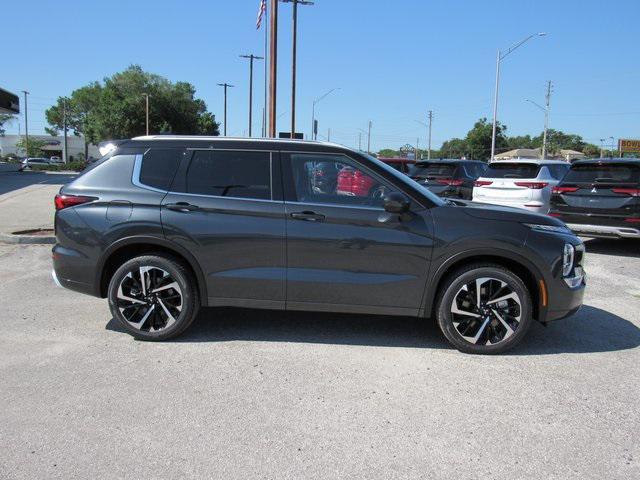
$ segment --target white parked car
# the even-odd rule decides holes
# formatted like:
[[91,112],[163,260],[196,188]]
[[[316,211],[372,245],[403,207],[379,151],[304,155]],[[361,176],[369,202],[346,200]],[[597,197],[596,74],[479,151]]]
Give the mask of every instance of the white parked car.
[[49,159],[42,157],[28,157],[30,158],[25,158],[21,163],[19,170],[22,171],[33,166],[40,165],[49,165],[50,163]]
[[64,165],[65,163],[60,156],[52,156],[49,160],[51,165]]
[[522,208],[531,211],[544,214],[548,213],[552,188],[556,186],[570,168],[570,164],[564,161],[544,160],[529,160],[495,161],[490,163],[488,168],[484,175],[476,180],[473,190],[473,201],[483,203]]

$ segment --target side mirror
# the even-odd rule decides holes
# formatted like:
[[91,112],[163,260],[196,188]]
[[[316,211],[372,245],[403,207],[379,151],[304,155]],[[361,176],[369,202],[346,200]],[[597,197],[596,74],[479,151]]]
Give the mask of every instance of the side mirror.
[[399,214],[405,213],[409,211],[410,205],[410,201],[404,194],[396,192],[391,192],[385,196],[383,206],[385,211],[390,213]]

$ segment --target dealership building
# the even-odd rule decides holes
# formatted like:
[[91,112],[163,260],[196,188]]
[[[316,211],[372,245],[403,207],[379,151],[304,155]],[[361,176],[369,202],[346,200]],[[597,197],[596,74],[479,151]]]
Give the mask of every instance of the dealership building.
[[[45,143],[42,149],[42,156],[49,158],[53,156],[62,157],[64,140],[64,136],[38,135],[29,135],[29,139],[36,139]],[[21,157],[25,155],[25,151],[17,149],[16,145],[20,139],[25,137],[18,135],[5,135],[0,137],[0,156],[4,156],[13,155]],[[84,154],[85,150],[84,137],[80,136],[69,135],[67,138],[67,155],[70,160]],[[88,157],[100,158],[100,156],[97,145],[88,144]]]

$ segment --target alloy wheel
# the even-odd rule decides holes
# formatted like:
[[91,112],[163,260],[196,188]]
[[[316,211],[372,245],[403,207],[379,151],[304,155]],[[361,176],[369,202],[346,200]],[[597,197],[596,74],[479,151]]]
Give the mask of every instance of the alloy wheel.
[[520,325],[522,310],[521,300],[517,293],[504,281],[489,277],[482,277],[474,280],[462,286],[454,296],[450,310],[453,324],[456,331],[464,340],[470,343],[480,345],[494,345],[503,341],[512,336]]
[[137,270],[129,271],[118,285],[116,305],[125,320],[134,328],[142,331],[153,332],[164,330],[172,326],[182,311],[183,303],[183,297],[181,288],[174,278],[166,271],[160,268],[152,266],[140,266]]

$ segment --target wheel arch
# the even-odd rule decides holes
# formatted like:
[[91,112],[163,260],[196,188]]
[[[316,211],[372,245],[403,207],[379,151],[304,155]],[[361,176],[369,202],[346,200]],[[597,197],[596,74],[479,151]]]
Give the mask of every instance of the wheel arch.
[[[546,316],[546,299],[547,293],[546,281],[538,268],[528,259],[507,250],[484,249],[462,252],[451,257],[438,267],[428,284],[436,286],[426,291],[424,302],[424,308],[425,316],[429,318],[435,318],[436,299],[448,275],[460,267],[472,263],[492,263],[505,267],[520,277],[525,284],[531,294],[533,310],[533,318],[542,322]],[[544,287],[540,286],[542,280]]]
[[197,261],[190,252],[178,245],[161,238],[136,236],[122,239],[114,243],[104,252],[98,265],[96,282],[97,288],[97,295],[103,298],[107,296],[108,285],[111,277],[118,267],[131,258],[150,253],[165,253],[176,257],[184,262],[191,270],[196,280],[200,297],[200,304],[206,307],[208,298],[207,293],[206,281]]

